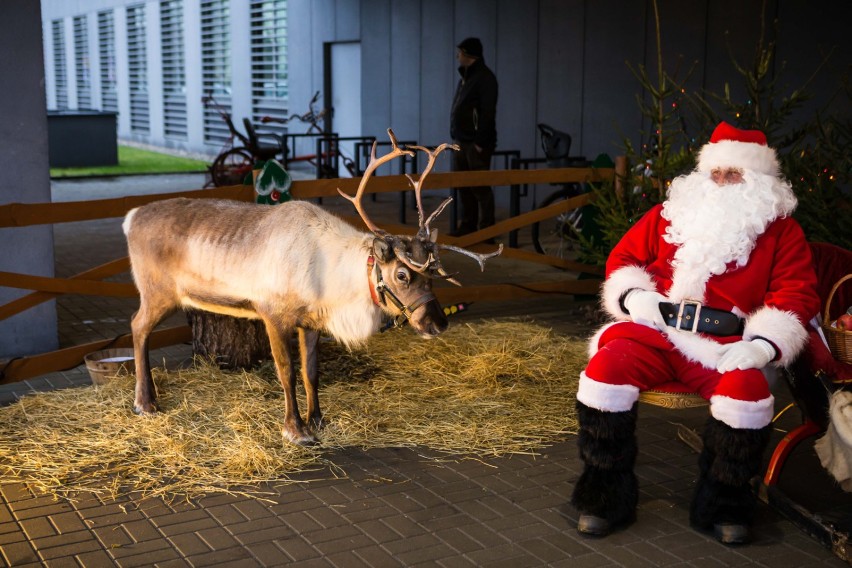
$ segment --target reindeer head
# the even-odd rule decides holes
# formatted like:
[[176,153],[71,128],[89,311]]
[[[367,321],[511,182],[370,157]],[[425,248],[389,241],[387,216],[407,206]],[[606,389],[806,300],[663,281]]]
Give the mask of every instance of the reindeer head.
[[[376,158],[376,143],[372,147],[371,158],[354,197],[350,197],[338,189],[341,195],[352,202],[367,227],[376,237],[373,243],[373,256],[375,266],[371,268],[371,281],[375,286],[377,302],[386,312],[396,316],[395,322],[398,326],[408,320],[416,332],[424,337],[436,336],[447,328],[447,319],[432,291],[432,279],[443,278],[457,285],[462,285],[442,268],[439,256],[439,250],[451,250],[476,259],[483,271],[485,261],[502,253],[502,244],[495,252],[483,255],[457,247],[437,243],[437,230],[431,229],[430,224],[453,199],[448,197],[428,218],[424,215],[421,195],[424,180],[431,171],[439,154],[447,148],[458,149],[455,145],[443,144],[433,150],[418,146],[400,148],[392,130],[387,129],[393,149],[381,158]],[[415,236],[391,235],[373,223],[363,208],[362,199],[369,178],[379,166],[403,155],[413,156],[416,151],[424,151],[429,157],[427,166],[416,181],[411,175],[407,176],[415,191],[420,226]]]

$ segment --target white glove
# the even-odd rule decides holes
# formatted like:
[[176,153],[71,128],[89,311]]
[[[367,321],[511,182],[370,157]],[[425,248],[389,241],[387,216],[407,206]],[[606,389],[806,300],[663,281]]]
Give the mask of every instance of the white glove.
[[721,356],[717,364],[717,371],[721,373],[729,372],[736,369],[743,370],[755,368],[760,369],[767,365],[776,355],[775,349],[769,342],[762,339],[756,339],[749,341],[744,340],[722,346],[719,352]]
[[659,307],[660,302],[668,301],[665,297],[657,292],[638,289],[629,292],[624,300],[624,305],[627,309],[633,322],[660,330],[664,329],[667,327]]

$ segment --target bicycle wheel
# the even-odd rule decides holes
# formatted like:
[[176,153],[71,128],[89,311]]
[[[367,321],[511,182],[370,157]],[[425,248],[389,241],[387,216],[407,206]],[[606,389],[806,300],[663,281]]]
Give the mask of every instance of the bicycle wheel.
[[245,177],[252,170],[253,164],[253,159],[251,155],[247,150],[239,148],[232,148],[218,155],[213,162],[210,170],[212,179],[214,186],[225,186],[242,184]]
[[[562,213],[554,219],[532,224],[531,229],[533,246],[537,252],[566,259],[579,245],[578,233],[583,229],[583,208],[577,208]],[[574,197],[579,194],[577,189],[568,187],[555,192],[546,198],[539,207],[545,207],[554,203]]]

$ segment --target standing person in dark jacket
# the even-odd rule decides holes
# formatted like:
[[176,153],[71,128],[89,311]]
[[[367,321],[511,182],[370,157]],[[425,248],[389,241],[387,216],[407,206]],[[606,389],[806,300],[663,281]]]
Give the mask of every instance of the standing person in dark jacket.
[[[484,64],[482,42],[477,38],[470,37],[458,44],[457,58],[460,65],[458,70],[461,77],[454,96],[451,112],[451,137],[461,150],[453,154],[453,171],[488,170],[496,144],[496,128],[495,123],[498,86],[495,74]],[[495,220],[494,196],[491,187],[487,186],[458,188],[461,205],[461,222],[452,235],[460,236],[494,224]]]

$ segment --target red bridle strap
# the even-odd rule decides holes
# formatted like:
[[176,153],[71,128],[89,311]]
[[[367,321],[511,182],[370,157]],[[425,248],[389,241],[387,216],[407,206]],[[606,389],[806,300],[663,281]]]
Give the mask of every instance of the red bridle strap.
[[371,255],[369,255],[367,261],[367,267],[368,285],[370,292],[371,298],[376,306],[381,306],[372,281],[372,273],[374,269],[375,263],[374,257]]

